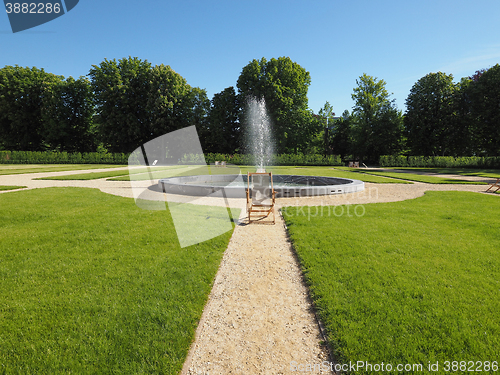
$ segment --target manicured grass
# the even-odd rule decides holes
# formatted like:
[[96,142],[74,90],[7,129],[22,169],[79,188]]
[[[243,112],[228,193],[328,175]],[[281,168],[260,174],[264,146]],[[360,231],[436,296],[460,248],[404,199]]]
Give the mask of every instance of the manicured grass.
[[289,231],[320,316],[327,329],[330,343],[340,364],[365,360],[371,363],[416,364],[440,363],[440,374],[444,373],[444,361],[500,361],[500,234],[500,201],[497,196],[466,192],[427,192],[422,198],[400,202],[363,205],[365,210],[351,206],[348,214],[346,205],[332,209],[311,207],[309,211],[291,207],[283,210]]
[[0,191],[14,190],[26,188],[26,186],[0,186]]
[[223,253],[231,236],[230,232],[203,243],[181,249],[168,211],[148,211],[139,209],[132,199],[104,194],[96,189],[72,188],[47,188],[0,194],[0,374],[56,374],[63,373],[86,374],[178,374],[186,356]]
[[461,168],[390,168],[392,169],[396,169],[421,172],[441,174],[455,174],[469,176],[474,176],[490,178],[500,178],[500,170],[492,169],[483,169]]
[[269,170],[277,174],[306,175],[316,176],[335,177],[360,180],[365,182],[378,183],[409,183],[409,182],[371,175],[360,174],[352,171],[347,171],[339,169],[335,167],[283,167],[270,167]]
[[89,180],[107,178],[110,180],[119,181],[130,181],[129,175],[133,174],[138,176],[133,179],[138,180],[147,180],[151,178],[164,178],[179,174],[179,171],[184,170],[190,170],[194,167],[178,166],[168,166],[166,167],[149,167],[151,168],[142,167],[129,169],[125,169],[117,171],[91,172],[76,174],[37,178],[40,180]]
[[98,169],[111,168],[126,167],[126,165],[116,165],[94,164],[35,164],[0,164],[0,175],[20,174],[29,173],[42,173],[49,172],[70,171],[77,170]]
[[434,184],[463,184],[478,185],[482,185],[486,184],[485,182],[471,181],[463,180],[452,178],[439,177],[401,172],[395,172],[373,171],[359,171],[360,173],[365,174],[395,178],[405,180],[427,183]]
[[118,171],[96,172],[68,175],[45,177],[34,179],[37,180],[88,180],[99,179],[103,178],[121,176],[129,174],[128,170],[120,170]]
[[[170,166],[172,167],[152,168],[152,173],[138,173],[133,180],[145,180],[177,176],[197,174],[237,174],[241,171],[242,175],[248,172],[256,172],[255,166],[233,166],[225,168],[216,168],[212,166]],[[362,175],[352,172],[340,170],[332,167],[275,167],[272,166],[265,169],[276,174],[286,174],[312,176],[337,177],[361,180],[365,182],[382,183],[410,183],[410,182],[383,177],[366,175]],[[110,178],[110,181],[130,181],[129,175],[123,175],[115,178]],[[99,178],[112,177],[112,173],[106,174],[103,172]],[[64,176],[64,179],[75,179],[74,175],[72,176]],[[61,177],[50,177],[50,179],[61,179]],[[76,175],[78,177],[90,177],[81,175]]]

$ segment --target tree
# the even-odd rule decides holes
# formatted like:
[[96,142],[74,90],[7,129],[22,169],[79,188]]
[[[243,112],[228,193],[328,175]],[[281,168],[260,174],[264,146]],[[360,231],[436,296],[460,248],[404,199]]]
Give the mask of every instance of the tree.
[[208,117],[207,125],[202,131],[203,148],[205,152],[233,154],[238,150],[240,141],[240,125],[238,120],[239,116],[239,100],[234,88],[231,86],[219,93],[215,94],[211,101],[211,105]]
[[406,100],[407,109],[404,122],[409,141],[409,145],[413,153],[417,155],[444,155],[452,150],[452,145],[451,136],[454,131],[453,115],[454,109],[454,98],[456,94],[456,87],[453,83],[453,76],[440,72],[428,74],[416,82],[413,86]]
[[42,69],[21,67],[17,66],[6,66],[0,70],[0,144],[5,148],[11,150],[34,151],[41,151],[46,149],[50,146],[43,141],[43,120],[42,111],[46,97],[51,95],[52,86],[61,84],[64,78],[53,74],[47,73]]
[[91,90],[90,83],[87,78],[81,77],[76,81],[72,76],[67,79],[56,83],[52,85],[50,95],[44,95],[42,115],[43,121],[42,133],[44,141],[53,149],[60,151],[75,152],[88,152],[95,151],[96,147],[94,137],[91,130],[93,113],[93,94]]
[[108,150],[112,152],[130,152],[148,140],[152,138],[147,109],[150,89],[148,84],[151,77],[151,63],[135,58],[130,58],[117,61],[105,59],[99,66],[93,65],[89,74],[95,97],[95,105],[99,123],[98,134]]
[[152,67],[149,62],[129,57],[118,61],[105,59],[99,66],[94,65],[89,74],[95,95],[95,101],[98,119],[100,137],[110,151],[117,152],[128,152],[132,151],[147,141],[169,132],[204,121],[208,107],[208,101],[205,91],[188,85],[186,80],[168,66],[162,65]]
[[449,118],[447,121],[450,125],[450,130],[447,136],[447,146],[450,154],[454,156],[474,155],[478,150],[478,133],[476,129],[477,122],[474,117],[472,111],[471,85],[475,82],[469,77],[460,79],[462,80],[455,85],[452,98],[452,106],[450,110]]
[[345,110],[342,115],[339,119],[335,120],[332,130],[330,134],[330,139],[329,143],[333,154],[339,154],[343,158],[353,154],[354,152],[353,148],[352,127],[352,122],[351,117],[348,110]]
[[323,130],[320,131],[319,136],[323,141],[323,148],[322,152],[326,155],[331,155],[333,150],[330,144],[330,130],[333,126],[335,113],[333,112],[333,108],[327,100],[325,104],[318,113],[318,117],[324,120]]
[[355,102],[351,118],[352,128],[354,155],[371,162],[377,162],[380,155],[397,153],[402,150],[403,140],[403,134],[402,113],[396,107],[393,100],[388,99],[390,96],[385,87],[386,82],[369,76],[365,73],[356,81],[357,86],[353,91],[352,98]]
[[238,79],[237,84],[242,110],[242,123],[245,124],[245,99],[252,96],[260,99],[264,98],[268,112],[274,127],[274,137],[277,142],[276,148],[278,153],[291,152],[297,152],[303,150],[307,147],[307,141],[316,131],[312,115],[308,108],[307,92],[310,84],[310,75],[307,71],[288,57],[281,57],[277,59],[274,58],[268,61],[264,57],[260,60],[254,60],[244,67]]
[[500,64],[497,64],[487,70],[479,71],[482,72],[470,86],[469,89],[471,99],[472,115],[476,123],[476,131],[478,135],[478,147],[481,153],[491,156],[500,156]]

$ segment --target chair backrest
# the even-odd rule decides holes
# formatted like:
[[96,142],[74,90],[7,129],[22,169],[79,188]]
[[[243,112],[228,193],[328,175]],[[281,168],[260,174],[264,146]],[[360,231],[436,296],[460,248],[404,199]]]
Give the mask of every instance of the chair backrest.
[[251,194],[252,204],[271,204],[272,201],[274,188],[273,187],[272,173],[252,173],[248,172],[247,177],[248,189]]

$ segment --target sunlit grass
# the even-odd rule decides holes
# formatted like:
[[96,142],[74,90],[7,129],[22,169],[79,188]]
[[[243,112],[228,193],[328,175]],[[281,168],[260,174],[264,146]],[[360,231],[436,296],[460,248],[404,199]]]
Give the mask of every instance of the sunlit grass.
[[14,190],[26,188],[26,186],[0,186],[0,191],[3,191]]
[[461,184],[478,185],[482,185],[486,184],[485,182],[475,181],[462,180],[454,178],[450,178],[433,176],[400,172],[364,171],[362,172],[372,175],[382,176],[386,177],[397,178],[404,180],[434,184]]
[[[450,178],[427,175],[411,173],[411,171],[418,169],[401,169],[401,172],[376,171],[367,169],[360,168],[356,168],[340,167],[342,170],[349,171],[361,174],[366,174],[378,176],[382,176],[391,178],[396,179],[419,182],[435,184],[461,184],[482,185],[486,183],[484,182],[462,180],[454,178]],[[425,171],[429,173],[435,169],[426,169]],[[439,172],[431,172],[436,174]]]
[[90,374],[135,374],[139,373],[178,374],[184,362],[223,253],[231,236],[231,231],[209,241],[181,249],[168,211],[148,211],[139,209],[132,199],[104,194],[96,189],[70,188],[47,188],[0,194],[0,374],[57,374],[61,373]]
[[427,192],[425,196],[414,200],[392,203],[366,204],[363,211],[351,206],[350,215],[345,206],[319,214],[315,207],[308,208],[317,214],[310,215],[293,207],[283,210],[288,228],[320,316],[327,329],[330,343],[340,364],[360,361],[397,364],[439,362],[442,375],[443,361],[497,361],[500,350],[500,215],[500,201],[497,196],[466,192]]
[[[306,167],[284,166],[270,166],[265,169],[278,175],[297,175],[316,176],[335,177],[351,179],[357,179],[365,182],[380,183],[411,183],[406,181],[397,180],[390,178],[375,176],[358,174],[354,172],[345,171],[332,167]],[[184,171],[169,170],[156,172],[134,176],[134,179],[164,178],[168,177],[177,176],[198,174],[237,174],[241,172],[244,176],[248,172],[256,172],[255,166],[235,166],[218,168],[213,166],[199,166],[187,167],[185,168],[191,168]],[[129,175],[111,179],[109,180],[120,181],[130,181]]]
[[473,176],[491,178],[500,178],[500,170],[496,169],[484,169],[462,168],[391,168],[396,169],[421,172],[441,174],[455,174],[467,176]]
[[123,165],[88,164],[0,164],[0,175],[22,174],[27,173],[39,173],[54,172],[67,171],[80,170],[101,169],[114,168],[127,167]]

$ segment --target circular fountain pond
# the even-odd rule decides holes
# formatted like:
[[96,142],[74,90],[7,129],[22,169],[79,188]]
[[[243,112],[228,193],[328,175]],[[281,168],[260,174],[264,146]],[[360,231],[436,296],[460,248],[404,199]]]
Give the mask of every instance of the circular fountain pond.
[[[192,196],[205,196],[235,198],[243,198],[246,196],[247,180],[247,175],[197,175],[195,176],[189,176],[175,177],[160,179],[158,183],[160,190],[170,194],[178,194]],[[276,197],[298,197],[337,194],[351,193],[364,190],[364,182],[356,180],[332,177],[306,176],[294,175],[273,175],[273,185],[276,193]]]

